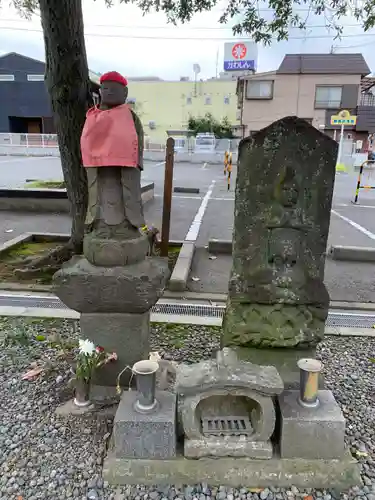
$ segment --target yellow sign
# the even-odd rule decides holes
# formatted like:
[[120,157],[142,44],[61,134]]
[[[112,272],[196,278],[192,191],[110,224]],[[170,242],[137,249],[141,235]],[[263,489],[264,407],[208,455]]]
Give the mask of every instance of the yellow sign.
[[351,113],[347,110],[342,110],[336,115],[332,115],[331,118],[331,125],[352,125],[350,126],[356,125],[357,116],[349,114]]

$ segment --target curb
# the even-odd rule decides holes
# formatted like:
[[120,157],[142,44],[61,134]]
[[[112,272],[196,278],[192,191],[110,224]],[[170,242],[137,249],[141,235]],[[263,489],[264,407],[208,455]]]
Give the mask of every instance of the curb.
[[371,247],[345,246],[336,245],[330,247],[327,254],[332,260],[350,261],[371,262],[375,262],[375,248]]
[[168,285],[169,290],[176,291],[184,291],[186,288],[189,275],[194,254],[195,250],[195,243],[191,242],[185,241],[182,246],[179,254]]
[[232,240],[221,240],[213,239],[208,241],[208,252],[211,254],[222,254],[231,255],[232,253]]
[[[18,189],[0,189],[0,210],[20,212],[47,212],[45,213],[57,212],[70,213],[70,203],[68,199],[66,189],[37,189],[22,188]],[[154,198],[154,182],[149,183],[144,183],[141,187],[141,194],[143,205]]]

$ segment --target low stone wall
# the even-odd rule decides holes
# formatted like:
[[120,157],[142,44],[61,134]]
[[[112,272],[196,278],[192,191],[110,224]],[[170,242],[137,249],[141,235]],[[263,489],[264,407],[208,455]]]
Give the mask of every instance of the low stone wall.
[[[65,189],[26,189],[0,189],[0,210],[30,212],[48,212],[69,213],[70,206]],[[144,183],[142,186],[142,199],[144,205],[154,198],[154,183]]]

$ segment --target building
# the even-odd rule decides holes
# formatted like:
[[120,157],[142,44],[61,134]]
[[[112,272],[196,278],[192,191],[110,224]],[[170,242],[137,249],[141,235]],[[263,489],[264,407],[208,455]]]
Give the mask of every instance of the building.
[[[49,96],[46,89],[44,80],[45,68],[45,63],[16,53],[8,53],[0,57],[0,133],[38,133],[53,134],[55,130]],[[95,94],[98,89],[99,77],[90,72],[90,78],[92,86],[91,91]]]
[[311,122],[313,126],[338,139],[340,127],[331,125],[331,117],[343,109],[349,110],[352,115],[357,115],[357,125],[352,127],[345,126],[344,139],[361,140],[364,148],[369,134],[375,132],[375,90],[372,96],[372,91],[375,81],[369,82],[364,78],[371,72],[362,54],[287,54],[277,70],[248,76],[239,79],[237,86],[238,108],[245,136],[266,126],[283,117],[293,115],[303,118]]
[[236,81],[221,78],[195,82],[184,79],[180,81],[147,80],[129,79],[129,101],[134,103],[134,108],[142,121],[145,133],[154,142],[165,142],[168,130],[187,130],[189,116],[202,117],[207,113],[211,113],[218,120],[227,117],[233,126],[240,125],[237,114]]

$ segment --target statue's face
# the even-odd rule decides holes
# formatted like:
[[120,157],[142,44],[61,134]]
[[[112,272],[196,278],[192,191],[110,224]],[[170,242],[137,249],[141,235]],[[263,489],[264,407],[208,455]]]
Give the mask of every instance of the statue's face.
[[117,82],[106,81],[101,84],[100,92],[101,94],[101,104],[105,106],[112,107],[124,104],[126,101],[128,93],[128,88]]

